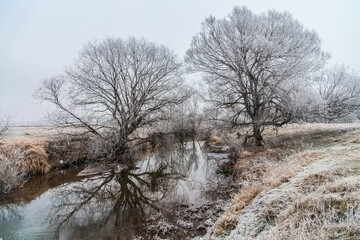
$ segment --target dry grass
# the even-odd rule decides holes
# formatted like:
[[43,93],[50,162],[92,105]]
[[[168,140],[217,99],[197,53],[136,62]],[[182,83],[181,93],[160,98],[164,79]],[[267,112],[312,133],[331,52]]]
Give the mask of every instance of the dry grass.
[[230,212],[225,212],[225,213],[221,215],[213,226],[213,233],[215,237],[225,234],[235,228],[238,220],[238,215],[235,214]]
[[[50,168],[49,164],[47,162],[47,155],[43,148],[31,142],[22,140],[24,141],[15,141],[3,144],[0,148],[0,153],[8,159],[12,159],[16,158],[16,161],[20,164],[20,168],[26,172],[32,175],[43,174],[49,172]],[[13,155],[12,152],[19,152],[22,154]]]
[[296,200],[277,218],[277,222],[274,228],[268,233],[269,239],[314,239],[318,238],[325,239],[359,239],[360,235],[360,177],[351,176],[336,180],[336,176],[332,176],[334,181],[323,185],[313,192],[306,194],[300,195],[298,200]]
[[301,183],[300,186],[301,191],[306,194],[307,193],[313,192],[319,188],[321,186],[325,185],[326,183],[335,181],[335,176],[339,177],[346,176],[348,175],[350,170],[346,168],[339,167],[334,169],[312,173],[306,176]]
[[254,185],[246,185],[241,189],[240,193],[235,195],[233,199],[234,203],[235,204],[231,205],[230,211],[235,214],[238,213],[252,201],[262,189],[262,187],[261,186],[257,184],[252,184]]
[[20,141],[8,141],[0,145],[0,192],[5,193],[10,191],[14,188],[22,185],[26,180],[27,176],[31,175],[44,174],[50,171],[50,167],[47,161],[47,155],[42,147],[38,146],[31,142],[22,140]]
[[58,128],[46,126],[11,126],[6,133],[6,136],[4,137],[5,141],[19,140],[23,140],[33,142],[35,141],[40,143],[44,143],[58,138],[66,134],[76,135],[76,133],[81,133],[82,129],[72,128]]
[[208,141],[212,144],[219,144],[220,142],[220,138],[216,136],[211,136]]
[[[344,134],[345,132],[354,130],[360,128],[360,121],[353,123],[347,123],[341,124],[337,123],[333,124],[318,123],[296,124],[289,124],[277,129],[271,127],[267,127],[262,134],[267,148],[266,150],[283,152],[288,149],[293,149],[300,150],[306,148],[313,143],[318,144],[330,144],[337,140],[337,136]],[[232,145],[237,145],[238,149],[243,151],[248,149],[243,149],[242,142],[245,136],[252,132],[251,128],[245,128],[241,129],[237,129],[231,132],[219,134],[224,136],[218,141]],[[255,152],[250,146],[250,152]],[[242,137],[238,138],[238,133]],[[358,139],[354,141],[360,141],[360,137]]]
[[300,176],[294,182],[294,188],[297,192],[296,198],[286,204],[287,208],[280,213],[276,219],[276,224],[268,231],[261,236],[266,239],[360,239],[360,163],[360,145],[357,141],[360,131],[352,131],[342,136],[337,143],[332,146],[325,149],[319,156],[320,162],[304,176]]
[[294,124],[290,124],[283,126],[285,127],[280,128],[276,131],[274,131],[270,128],[266,129],[264,133],[264,135],[268,138],[275,136],[277,137],[282,136],[290,136],[303,135],[307,133],[314,134],[312,133],[321,132],[335,131],[348,130],[352,130],[360,128],[360,122],[357,122],[353,123],[346,123],[342,124],[336,123],[332,124],[318,123]]
[[[271,162],[268,158],[262,157],[256,159],[257,161],[252,162],[252,166],[249,165],[245,167],[242,164],[242,169],[248,168],[244,171],[241,177],[241,181],[245,182],[244,186],[241,190],[240,193],[235,195],[229,208],[216,222],[213,227],[213,232],[215,236],[218,236],[226,233],[233,229],[236,225],[238,215],[260,192],[278,187],[281,183],[287,182],[299,172],[301,171],[316,158],[317,152],[308,150],[303,152],[297,153],[287,158],[282,162]],[[238,170],[241,167],[237,166]]]
[[318,158],[318,152],[310,150],[305,151],[301,152],[292,155],[279,164],[269,164],[269,168],[265,169],[266,175],[265,173],[262,179],[262,185],[267,188],[270,189],[277,187],[281,184],[288,181],[298,173],[300,172],[313,161]]
[[[360,213],[359,206],[360,202],[359,179],[356,175],[360,175],[360,130],[352,131],[355,126],[346,124],[325,126],[321,124],[297,128],[296,134],[305,131],[308,138],[313,135],[312,131],[316,131],[316,139],[315,144],[305,146],[303,150],[297,152],[286,150],[286,154],[281,153],[281,148],[269,146],[266,150],[249,149],[245,152],[237,154],[238,160],[235,166],[239,179],[244,185],[240,193],[235,195],[228,209],[217,221],[214,225],[212,231],[215,236],[223,235],[235,228],[238,235],[230,235],[228,239],[333,239],[337,238],[348,239],[358,239],[360,235]],[[320,169],[303,176],[293,189],[288,191],[281,190],[282,185],[302,175],[306,167],[314,163],[321,162]],[[285,129],[281,134],[288,137],[294,129]],[[345,166],[332,165],[331,160],[336,163],[346,161]],[[318,129],[328,130],[333,134],[323,133]],[[323,146],[316,150],[316,145]],[[344,129],[351,129],[347,133]],[[241,219],[240,225],[236,223]]]
[[258,194],[261,190],[260,186],[256,184],[252,184],[254,185],[246,185],[241,189],[240,193],[236,194],[233,199],[233,201],[229,209],[222,215],[220,217],[216,222],[213,227],[213,231],[215,236],[218,236],[224,234],[233,229],[236,225],[237,221],[237,217],[240,211],[250,203]]

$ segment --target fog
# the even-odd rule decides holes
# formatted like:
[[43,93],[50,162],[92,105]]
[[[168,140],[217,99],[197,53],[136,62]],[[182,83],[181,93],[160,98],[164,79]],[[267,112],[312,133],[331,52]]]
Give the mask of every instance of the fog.
[[336,1],[307,1],[264,0],[238,1],[234,0],[222,1],[189,1],[167,1],[163,0],[145,1],[117,1],[113,0],[97,1],[81,0],[73,1],[67,0],[59,1],[31,0],[15,1],[5,0],[0,2],[0,111],[10,117],[13,124],[30,124],[46,121],[46,114],[52,107],[33,98],[34,91],[43,79],[60,74],[67,65],[71,64],[81,48],[88,42],[96,39],[101,40],[107,37],[119,37],[125,39],[130,36],[143,37],[150,41],[166,45],[172,49],[182,59],[189,46],[192,36],[200,30],[202,21],[210,15],[220,18],[225,17],[235,5],[245,6],[257,13],[272,9],[288,11],[306,27],[315,30],[323,41],[323,49],[330,52],[332,56],[332,63],[346,64],[360,73],[360,59],[358,55],[360,51],[360,16],[358,12],[360,8],[360,2],[356,0]]

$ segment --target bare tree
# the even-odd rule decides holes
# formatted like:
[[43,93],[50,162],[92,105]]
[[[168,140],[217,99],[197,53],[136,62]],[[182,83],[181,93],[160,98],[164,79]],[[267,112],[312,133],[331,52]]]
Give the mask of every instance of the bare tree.
[[194,136],[198,130],[199,126],[201,122],[202,115],[199,108],[199,97],[197,94],[193,94],[192,96],[182,103],[173,108],[169,111],[169,115],[170,113],[172,117],[167,123],[165,127],[162,123],[157,127],[160,131],[164,131],[164,129],[168,128],[168,131],[176,134],[180,136]]
[[274,11],[269,11],[260,15],[255,14],[246,8],[235,7],[230,15],[226,18],[218,20],[210,16],[202,24],[202,30],[193,37],[190,48],[187,52],[185,59],[190,72],[204,72],[204,79],[210,86],[210,98],[216,108],[227,110],[227,114],[222,114],[233,127],[242,126],[252,126],[252,134],[245,138],[254,137],[256,145],[263,146],[263,139],[261,133],[266,125],[270,125],[278,127],[291,121],[294,117],[291,103],[295,101],[298,94],[293,94],[301,85],[306,74],[321,67],[329,56],[321,50],[319,38],[315,32],[307,30],[287,12],[281,13]]
[[146,128],[159,121],[164,119],[165,113],[168,109],[184,101],[188,96],[188,92],[183,85],[181,65],[175,54],[166,47],[141,39],[130,38],[126,41],[116,38],[109,38],[104,41],[90,43],[84,47],[75,63],[68,68],[63,75],[51,78],[44,81],[37,94],[40,98],[51,102],[55,104],[59,112],[54,118],[59,126],[79,127],[92,135],[94,140],[99,141],[95,144],[106,153],[104,157],[111,160],[120,160],[128,148],[145,139],[136,132],[140,128]]
[[1,111],[0,114],[0,140],[2,139],[2,135],[8,130],[9,125],[9,121],[8,119],[3,117],[1,114]]
[[322,101],[319,107],[319,113],[322,119],[328,122],[341,118],[348,116],[350,114],[360,110],[360,76],[353,72],[351,72],[344,66],[336,66],[329,69],[326,69],[318,73],[315,78],[315,83],[321,97]]

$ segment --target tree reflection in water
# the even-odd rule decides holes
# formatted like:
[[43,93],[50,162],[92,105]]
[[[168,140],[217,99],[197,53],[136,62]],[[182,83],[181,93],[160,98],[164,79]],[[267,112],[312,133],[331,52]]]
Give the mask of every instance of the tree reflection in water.
[[[53,204],[50,216],[52,223],[58,226],[56,233],[57,236],[61,235],[67,238],[73,237],[80,238],[84,238],[89,232],[98,234],[102,236],[117,229],[118,231],[122,229],[141,229],[145,217],[159,210],[160,203],[179,202],[183,203],[187,196],[185,192],[198,187],[200,183],[196,181],[195,177],[208,177],[208,168],[203,166],[199,166],[199,153],[202,154],[199,143],[194,142],[170,144],[158,149],[139,164],[140,169],[133,172],[124,172],[120,174],[113,174],[88,178],[76,183],[65,185],[55,191],[52,200]],[[208,164],[206,160],[202,164]],[[199,175],[199,167],[202,171]]]

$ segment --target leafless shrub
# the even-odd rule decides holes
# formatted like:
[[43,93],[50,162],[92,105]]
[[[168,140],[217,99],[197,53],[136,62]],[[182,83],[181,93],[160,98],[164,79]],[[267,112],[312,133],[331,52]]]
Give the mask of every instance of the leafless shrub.
[[344,66],[336,66],[331,68],[323,70],[315,77],[314,81],[321,97],[322,101],[319,105],[319,115],[325,122],[329,122],[346,117],[360,110],[360,89],[359,82],[360,76],[353,72],[351,72]]
[[[118,136],[117,134],[110,134],[113,136],[108,136],[105,140],[98,136],[90,136],[86,143],[86,147],[83,149],[85,152],[85,156],[87,160],[95,160],[101,162],[111,161],[111,159],[118,158],[119,161],[124,164],[132,164],[139,159],[139,154],[141,153],[141,149],[146,145],[145,142],[141,141],[137,143],[133,141],[134,145],[131,147],[127,148],[122,151],[121,156],[116,156],[117,152],[113,150],[119,146],[116,145]],[[137,144],[141,142],[143,144]]]
[[211,144],[215,144],[213,145],[220,144],[221,144],[221,139],[219,137],[215,136],[211,136],[209,140],[207,141]]
[[[88,142],[89,142],[87,137],[77,137],[75,138],[66,136],[61,138],[50,141],[46,146],[46,150],[48,153],[48,161],[52,168],[60,168],[67,167],[70,165],[75,165],[82,164],[88,157],[87,152],[88,146]],[[93,155],[90,157],[102,157],[97,155]]]
[[0,140],[2,139],[2,135],[8,130],[9,123],[9,120],[2,117],[4,116],[1,115],[1,111],[0,114]]
[[24,153],[18,148],[13,148],[7,149],[6,154],[4,154],[4,150],[0,147],[0,195],[9,192],[13,189],[22,185],[26,180],[27,173],[22,163],[21,162],[24,157]]

